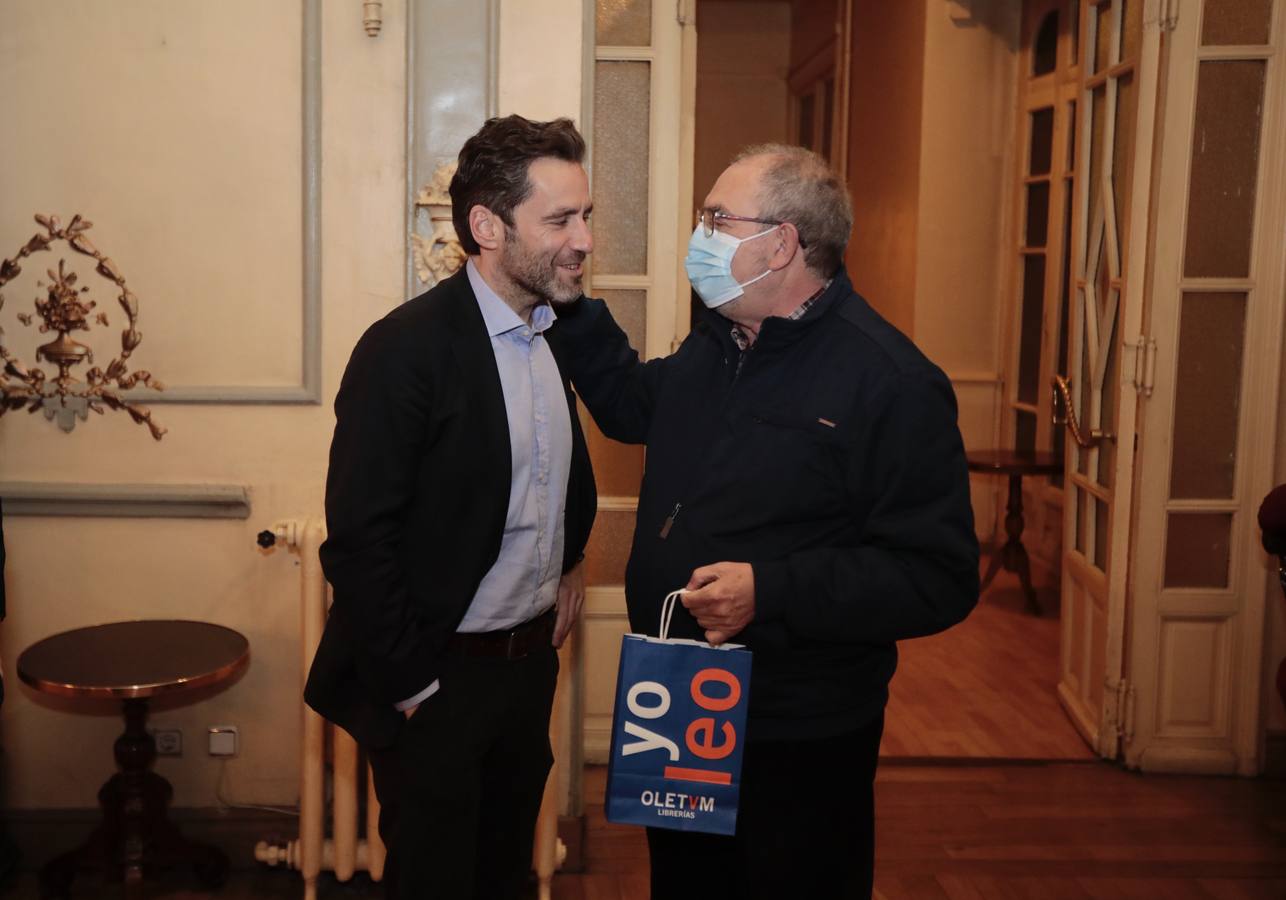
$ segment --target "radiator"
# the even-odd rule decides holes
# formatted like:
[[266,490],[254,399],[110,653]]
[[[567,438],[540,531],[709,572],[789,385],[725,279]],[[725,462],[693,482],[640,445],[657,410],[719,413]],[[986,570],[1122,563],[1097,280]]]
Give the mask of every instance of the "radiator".
[[[303,722],[300,763],[300,832],[298,838],[283,842],[260,841],[255,850],[256,860],[271,865],[285,865],[300,872],[303,880],[305,900],[316,900],[316,879],[322,870],[332,871],[338,880],[347,881],[358,871],[367,871],[375,882],[382,879],[386,852],[377,830],[379,806],[373,791],[373,782],[367,771],[367,818],[365,835],[359,838],[358,784],[362,781],[358,749],[354,740],[343,730],[335,727],[301,702]],[[300,555],[301,663],[300,693],[322,633],[327,611],[329,593],[317,553],[324,536],[324,525],[317,519],[279,523],[272,530],[279,542]],[[331,735],[333,751],[332,783],[331,836],[326,838],[324,750],[327,730]]]
[[[327,722],[301,701],[303,724],[300,764],[300,832],[297,838],[283,842],[260,841],[255,848],[255,859],[269,865],[284,865],[301,872],[305,900],[316,900],[316,881],[321,871],[331,871],[340,882],[349,881],[357,871],[366,871],[374,881],[381,881],[387,852],[378,834],[379,807],[368,768],[364,775],[367,788],[365,833],[360,835],[358,791],[363,778],[357,744],[346,732]],[[329,590],[320,566],[318,551],[325,536],[324,524],[317,518],[279,523],[271,530],[277,541],[300,555],[301,658],[301,692],[323,629],[328,607]],[[537,825],[532,865],[538,877],[540,900],[550,900],[552,875],[565,859],[566,849],[557,835],[557,799],[558,762],[548,779]],[[328,731],[333,745],[331,837],[325,836],[326,807],[324,747]],[[558,747],[557,736],[566,726],[562,696],[566,687],[561,676],[551,721],[551,739]]]

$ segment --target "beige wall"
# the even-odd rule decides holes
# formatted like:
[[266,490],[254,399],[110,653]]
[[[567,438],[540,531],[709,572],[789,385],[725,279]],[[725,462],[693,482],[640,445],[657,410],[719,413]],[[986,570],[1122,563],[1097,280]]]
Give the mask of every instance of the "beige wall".
[[[960,21],[958,5],[929,0],[925,4],[925,43],[920,136],[920,157],[912,335],[920,348],[952,377],[960,408],[960,426],[967,448],[995,446],[995,425],[1000,413],[1000,374],[1005,353],[999,342],[1009,279],[1010,220],[1014,113],[1016,99],[1018,10],[1003,0],[976,0],[968,20]],[[974,476],[973,485],[976,525],[980,535],[990,535],[996,524],[996,503],[1002,479]]]
[[548,120],[563,116],[579,121],[581,108],[583,28],[583,0],[508,0],[500,3],[498,37],[498,115],[517,113],[536,120]]
[[848,179],[854,202],[854,230],[847,254],[847,268],[855,286],[878,311],[904,332],[914,338],[921,144],[925,41],[925,8],[922,2],[888,3],[877,0],[853,0]]
[[787,140],[787,75],[789,63],[790,2],[722,2],[718,0],[699,0],[697,7],[697,56],[694,196],[699,204],[733,156],[750,143]]
[[[122,724],[113,708],[76,713],[17,686],[14,667],[19,650],[41,637],[76,626],[137,617],[199,618],[238,628],[252,643],[252,663],[238,683],[189,705],[157,707],[151,724],[184,730],[184,756],[159,759],[156,769],[174,783],[178,806],[214,806],[219,764],[206,754],[204,729],[217,723],[240,726],[243,752],[226,764],[225,794],[235,801],[295,803],[300,715],[297,560],[285,552],[258,553],[254,534],[277,519],[319,513],[337,378],[360,331],[402,300],[405,112],[404,2],[387,0],[383,35],[369,39],[349,4],[322,3],[322,193],[323,405],[296,406],[155,406],[169,434],[158,444],[121,414],[94,416],[67,435],[37,416],[7,414],[0,422],[0,481],[235,484],[249,487],[253,511],[250,520],[7,518],[9,616],[0,633],[8,697],[2,711],[5,804],[14,808],[88,806],[113,766],[109,749]],[[135,362],[171,384],[288,384],[297,381],[301,352],[300,3],[131,1],[106,5],[14,0],[6,4],[0,88],[8,138],[0,146],[0,254],[8,256],[34,231],[33,212],[82,213],[95,222],[92,239],[118,263],[141,302],[143,341]],[[23,331],[12,316],[33,297],[44,259],[6,289],[5,332]],[[121,317],[99,280],[89,281],[112,320],[114,334]],[[102,337],[100,364],[112,346]]]
[[[935,0],[902,4],[855,0],[853,11],[853,64],[850,91],[849,181],[855,207],[855,227],[846,262],[857,289],[952,377],[960,407],[960,425],[967,447],[994,445],[1003,352],[998,341],[1008,275],[1002,248],[1008,246],[1008,221],[1018,13],[999,0],[979,0],[969,18],[961,21],[958,6]],[[989,535],[995,524],[995,483],[978,478],[973,485],[978,532]]]
[[790,40],[790,55],[792,67],[804,65],[808,60],[826,49],[828,44],[836,38],[837,0],[792,0],[792,10]]

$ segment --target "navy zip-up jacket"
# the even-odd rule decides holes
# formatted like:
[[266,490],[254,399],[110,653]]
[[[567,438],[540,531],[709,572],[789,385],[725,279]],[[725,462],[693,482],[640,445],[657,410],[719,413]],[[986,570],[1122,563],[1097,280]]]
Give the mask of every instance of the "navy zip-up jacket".
[[[895,641],[936,633],[962,620],[977,602],[978,552],[954,394],[945,375],[854,292],[843,269],[801,319],[768,318],[742,361],[728,320],[710,312],[672,356],[642,364],[601,300],[583,299],[561,314],[556,327],[567,348],[568,374],[600,429],[610,438],[648,447],[635,533],[626,575],[626,596],[632,630],[656,635],[663,596],[687,583],[694,568],[722,561],[749,562],[754,571],[755,620],[733,640],[754,652],[747,740],[817,739],[857,729],[882,713],[896,661]],[[704,632],[680,605],[670,635],[700,638]]]

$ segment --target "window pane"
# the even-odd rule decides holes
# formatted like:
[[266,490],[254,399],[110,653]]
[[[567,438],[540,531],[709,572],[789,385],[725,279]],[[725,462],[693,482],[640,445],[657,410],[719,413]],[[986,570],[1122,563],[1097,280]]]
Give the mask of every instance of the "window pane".
[[596,0],[596,43],[601,46],[649,46],[651,41],[651,0]]
[[1072,0],[1071,5],[1071,11],[1072,63],[1074,65],[1078,63],[1080,59],[1080,24],[1081,0]]
[[[1116,433],[1116,415],[1120,377],[1120,345],[1117,334],[1120,321],[1119,306],[1120,299],[1119,291],[1111,290],[1109,302],[1118,305],[1118,313],[1113,324],[1111,333],[1106,335],[1101,352],[1106,355],[1107,363],[1103,384],[1098,418],[1087,427],[1110,433]],[[1110,489],[1113,485],[1116,445],[1114,441],[1103,440],[1099,445],[1097,460],[1098,483]],[[1086,417],[1090,413],[1087,406]]]
[[1248,277],[1256,190],[1266,62],[1261,60],[1202,61],[1199,70],[1189,194],[1189,207],[1184,272],[1189,277]]
[[582,410],[581,421],[585,434],[599,496],[638,496],[643,470],[644,455],[642,445],[628,445],[611,440],[601,433],[588,415]]
[[1243,293],[1185,293],[1182,298],[1174,422],[1173,458],[1170,495],[1174,498],[1229,498],[1233,497],[1247,294]]
[[1075,546],[1077,551],[1088,558],[1087,548],[1088,544],[1087,538],[1089,531],[1089,517],[1088,512],[1089,500],[1087,492],[1077,487],[1075,491],[1077,498],[1076,531],[1076,539]]
[[1095,8],[1090,14],[1095,30],[1095,48],[1093,72],[1100,72],[1111,64],[1111,25],[1113,16],[1111,4],[1105,4]]
[[1035,37],[1033,49],[1033,76],[1040,76],[1054,71],[1057,63],[1058,17],[1057,10],[1046,15],[1039,28]]
[[650,63],[603,61],[595,63],[593,181],[595,251],[591,256],[593,272],[600,274],[647,274]]
[[585,580],[588,585],[624,585],[624,572],[632,543],[636,513],[632,510],[598,510],[585,552]]
[[1053,132],[1054,117],[1052,107],[1037,110],[1030,115],[1031,130],[1029,174],[1034,176],[1050,174],[1051,169]]
[[646,304],[647,292],[643,290],[595,290],[595,295],[604,299],[615,320],[629,338],[630,345],[643,356],[646,348]]
[[1128,259],[1128,231],[1124,225],[1127,221],[1132,183],[1131,178],[1135,144],[1134,140],[1137,106],[1137,93],[1132,72],[1118,79],[1116,116],[1115,121],[1115,144],[1113,148],[1113,169],[1112,180],[1116,220],[1116,230],[1121,251],[1120,260]]
[[1201,43],[1205,45],[1263,45],[1269,43],[1272,8],[1272,0],[1206,0]]
[[1093,502],[1095,510],[1095,541],[1094,564],[1101,569],[1107,570],[1108,564],[1109,512],[1108,504],[1096,498]]
[[1050,186],[1048,182],[1028,184],[1027,220],[1026,225],[1026,246],[1030,248],[1041,248],[1045,246],[1048,235],[1048,222]]
[[1101,86],[1093,90],[1089,112],[1091,116],[1089,158],[1087,167],[1089,202],[1086,226],[1087,234],[1092,227],[1101,203],[1106,110],[1106,88]]
[[1072,262],[1071,250],[1072,230],[1072,213],[1074,201],[1074,180],[1066,179],[1065,184],[1063,257],[1058,262],[1062,272],[1059,306],[1059,327],[1056,337],[1056,342],[1058,347],[1056,372],[1065,376],[1068,374],[1068,357],[1070,338],[1068,326],[1069,318],[1071,276]]
[[1210,587],[1219,588],[1227,586],[1230,558],[1230,537],[1232,518],[1231,513],[1169,513],[1166,544],[1164,587]]
[[1043,253],[1024,256],[1023,289],[1021,307],[1019,369],[1017,396],[1021,402],[1036,404],[1040,388],[1040,359],[1044,293],[1045,259]]
[[1122,59],[1135,59],[1139,50],[1142,36],[1142,18],[1144,3],[1140,0],[1121,0],[1122,6],[1122,44],[1121,53]]
[[1068,104],[1068,141],[1066,149],[1065,163],[1067,170],[1074,170],[1078,164],[1077,157],[1077,145],[1076,141],[1078,125],[1077,104],[1074,100]]
[[1023,410],[1015,410],[1015,448],[1020,451],[1029,452],[1035,452],[1036,428],[1036,414]]

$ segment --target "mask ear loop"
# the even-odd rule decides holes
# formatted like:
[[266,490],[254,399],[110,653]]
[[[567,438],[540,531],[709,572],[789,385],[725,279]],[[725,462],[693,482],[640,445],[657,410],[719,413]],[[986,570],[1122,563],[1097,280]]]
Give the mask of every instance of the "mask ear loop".
[[679,589],[667,594],[662,603],[659,633],[660,640],[667,640],[674,609],[679,597],[687,591],[683,589]]

